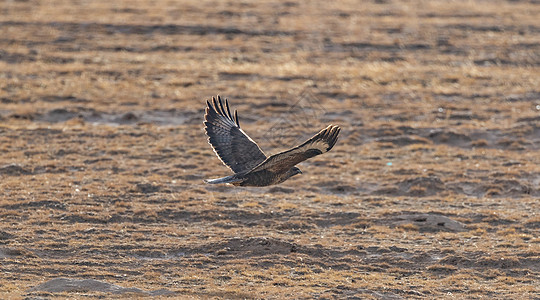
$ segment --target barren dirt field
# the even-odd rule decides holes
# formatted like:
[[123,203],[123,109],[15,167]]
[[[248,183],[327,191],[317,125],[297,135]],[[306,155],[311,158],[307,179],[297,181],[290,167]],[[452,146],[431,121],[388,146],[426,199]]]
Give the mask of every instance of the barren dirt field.
[[[539,1],[241,1],[3,0],[0,7],[0,299],[164,297],[198,298],[503,299],[540,299],[540,11]],[[248,188],[204,184],[203,180],[232,174],[213,153],[202,128],[205,100],[218,94],[229,99],[233,110],[237,108],[241,126],[269,155],[297,145],[331,123],[342,126],[339,141],[331,151],[298,165],[304,173],[274,187]]]

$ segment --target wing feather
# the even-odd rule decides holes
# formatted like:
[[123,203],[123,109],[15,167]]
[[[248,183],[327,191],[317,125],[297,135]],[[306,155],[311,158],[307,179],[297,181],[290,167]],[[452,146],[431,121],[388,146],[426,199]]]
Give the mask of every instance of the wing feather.
[[331,150],[337,141],[338,136],[341,129],[339,126],[334,126],[330,125],[302,144],[296,147],[286,151],[270,156],[263,162],[252,170],[249,172],[254,172],[263,170],[267,170],[276,173],[285,172],[297,164],[312,157],[322,154]]
[[227,98],[224,105],[219,95],[217,98],[213,97],[211,102],[207,100],[207,105],[204,124],[208,140],[214,151],[223,163],[236,173],[242,172],[250,170],[265,160],[266,156],[259,147],[240,127],[238,120],[237,110],[232,117]]

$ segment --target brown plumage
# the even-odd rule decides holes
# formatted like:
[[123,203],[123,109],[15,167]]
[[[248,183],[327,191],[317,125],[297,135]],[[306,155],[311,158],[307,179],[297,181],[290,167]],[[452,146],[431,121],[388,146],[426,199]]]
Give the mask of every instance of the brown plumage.
[[238,120],[237,112],[231,113],[227,98],[224,106],[220,96],[212,98],[212,102],[207,101],[207,105],[204,124],[208,140],[214,151],[224,164],[230,168],[235,174],[226,177],[204,181],[212,184],[227,183],[239,186],[266,186],[280,183],[297,174],[303,173],[295,165],[310,158],[329,151],[335,144],[340,131],[340,127],[330,125],[302,144],[289,150],[267,157],[258,146],[240,127]]

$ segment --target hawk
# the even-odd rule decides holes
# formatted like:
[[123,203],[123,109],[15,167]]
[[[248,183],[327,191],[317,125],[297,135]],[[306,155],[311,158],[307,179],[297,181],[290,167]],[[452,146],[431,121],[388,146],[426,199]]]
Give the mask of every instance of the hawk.
[[331,150],[337,140],[341,127],[330,125],[302,144],[289,150],[267,157],[259,147],[240,127],[237,112],[231,114],[227,98],[224,106],[220,96],[212,97],[212,104],[207,99],[207,104],[204,124],[209,143],[220,160],[235,173],[232,175],[216,179],[204,180],[210,184],[219,184],[224,183],[239,186],[253,186],[260,187],[278,184],[295,175],[303,173],[295,165],[303,161]]

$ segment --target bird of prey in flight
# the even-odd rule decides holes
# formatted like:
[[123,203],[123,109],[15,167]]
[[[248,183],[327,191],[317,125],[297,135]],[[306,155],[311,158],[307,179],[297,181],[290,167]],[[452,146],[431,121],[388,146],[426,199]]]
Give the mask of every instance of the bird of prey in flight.
[[207,104],[204,124],[209,143],[221,161],[233,171],[233,175],[204,181],[210,184],[219,184],[224,183],[239,186],[255,186],[260,187],[278,184],[297,174],[303,173],[295,165],[310,158],[327,152],[335,145],[341,127],[330,125],[302,144],[286,151],[267,157],[259,147],[240,127],[237,112],[231,113],[227,99],[223,102],[219,95],[217,99],[213,96],[211,102],[207,100]]

